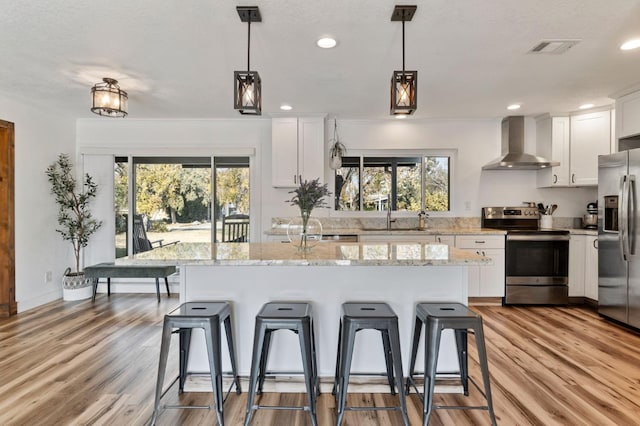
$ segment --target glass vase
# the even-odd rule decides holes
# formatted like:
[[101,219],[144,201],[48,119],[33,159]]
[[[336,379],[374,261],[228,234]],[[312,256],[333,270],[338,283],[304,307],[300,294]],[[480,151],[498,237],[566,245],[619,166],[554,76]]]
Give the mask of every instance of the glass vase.
[[299,217],[296,217],[291,220],[287,229],[287,236],[291,244],[292,244],[301,252],[309,252],[311,248],[321,241],[322,237],[322,226],[320,220],[309,216],[308,214],[304,214]]

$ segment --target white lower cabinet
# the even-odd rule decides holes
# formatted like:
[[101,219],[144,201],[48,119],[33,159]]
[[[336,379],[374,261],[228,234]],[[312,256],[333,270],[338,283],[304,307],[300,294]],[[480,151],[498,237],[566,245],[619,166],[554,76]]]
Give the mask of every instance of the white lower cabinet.
[[456,247],[468,251],[487,257],[492,258],[493,264],[480,266],[469,266],[469,286],[468,297],[504,297],[505,291],[505,237],[493,235],[458,235],[456,238]]
[[569,251],[569,297],[586,297],[594,301],[598,301],[598,263],[597,236],[589,235],[571,235]]
[[585,274],[585,297],[597,301],[598,299],[598,251],[597,247],[598,241],[596,236],[587,236],[585,247],[585,257],[586,261]]
[[586,261],[585,257],[586,235],[571,235],[569,245],[569,274],[568,293],[569,297],[585,297],[585,271]]
[[450,246],[455,247],[455,235],[436,235],[435,238],[435,243],[441,244],[445,244]]

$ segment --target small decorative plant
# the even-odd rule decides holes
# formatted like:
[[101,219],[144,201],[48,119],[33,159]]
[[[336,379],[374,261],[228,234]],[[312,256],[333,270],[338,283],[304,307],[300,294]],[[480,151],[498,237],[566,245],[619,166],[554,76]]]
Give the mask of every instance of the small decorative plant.
[[60,227],[55,231],[61,234],[62,238],[71,242],[73,246],[75,258],[76,275],[80,275],[80,255],[81,249],[87,246],[90,236],[100,228],[102,222],[94,219],[89,209],[89,202],[96,196],[97,185],[89,174],[85,174],[83,182],[83,191],[77,192],[77,184],[73,171],[70,159],[67,154],[60,154],[57,160],[46,169],[46,174],[51,185],[51,191],[58,206],[58,223]]
[[331,195],[327,184],[320,184],[319,178],[310,181],[304,180],[299,176],[300,187],[288,193],[295,194],[291,199],[286,201],[294,205],[299,207],[301,215],[302,227],[300,238],[300,244],[299,248],[306,251],[308,240],[308,226],[312,210],[317,207],[329,207],[323,198]]

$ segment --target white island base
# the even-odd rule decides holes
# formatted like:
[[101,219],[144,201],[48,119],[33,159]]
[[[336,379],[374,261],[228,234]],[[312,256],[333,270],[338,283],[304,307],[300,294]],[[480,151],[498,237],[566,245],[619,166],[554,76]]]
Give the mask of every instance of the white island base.
[[[421,302],[454,302],[467,303],[467,266],[459,264],[440,266],[277,266],[199,265],[188,264],[180,266],[181,283],[180,302],[225,300],[232,301],[239,376],[248,377],[250,373],[255,317],[263,304],[272,301],[307,301],[313,305],[319,369],[323,392],[329,391],[334,377],[341,303],[351,301],[387,302],[398,315],[404,373],[408,371],[415,304]],[[385,368],[380,331],[364,330],[357,333],[352,366],[352,372],[384,372]],[[301,371],[302,367],[298,335],[284,330],[274,333],[267,371]],[[437,372],[446,373],[459,372],[453,333],[448,329],[443,334]],[[194,330],[188,370],[192,372],[209,372],[204,339],[200,330]],[[209,375],[190,376],[184,391],[211,391]],[[416,371],[424,371],[423,353],[424,330],[416,365]],[[305,391],[301,379],[291,378],[290,383],[298,386],[286,387],[286,391]],[[223,371],[230,371],[226,342],[223,334]],[[372,384],[385,382],[384,378],[367,380],[353,375],[352,381]],[[350,391],[378,391],[386,387],[367,387],[349,386]],[[282,378],[278,377],[278,389],[283,391]],[[265,381],[265,391],[269,390],[270,380]]]

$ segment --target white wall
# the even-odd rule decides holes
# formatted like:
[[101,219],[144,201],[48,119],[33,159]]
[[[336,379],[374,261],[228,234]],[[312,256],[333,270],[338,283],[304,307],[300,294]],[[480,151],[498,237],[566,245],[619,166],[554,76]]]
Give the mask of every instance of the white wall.
[[[587,202],[597,200],[597,188],[558,188],[536,189],[536,172],[528,170],[490,171],[482,171],[480,167],[500,156],[501,119],[471,120],[466,119],[430,120],[389,120],[381,121],[353,120],[338,120],[338,131],[341,141],[345,144],[348,151],[377,148],[382,149],[457,149],[457,157],[451,215],[471,217],[480,215],[481,208],[487,206],[521,206],[523,201],[534,201],[546,204],[558,204],[558,209],[555,215],[562,217],[575,217],[584,215]],[[528,117],[525,122],[525,150],[535,154],[535,121]],[[333,120],[327,120],[326,135],[333,136]]]
[[[75,153],[75,118],[59,115],[50,109],[43,109],[20,100],[11,99],[3,95],[0,98],[0,119],[15,123],[15,226],[16,298],[20,312],[59,298],[62,294],[62,277],[64,270],[74,264],[71,245],[60,237],[55,231],[57,224],[57,209],[53,198],[49,191],[45,170],[48,165],[55,161],[59,153],[65,152],[73,157]],[[53,278],[52,282],[45,283],[45,274],[51,270]]]

